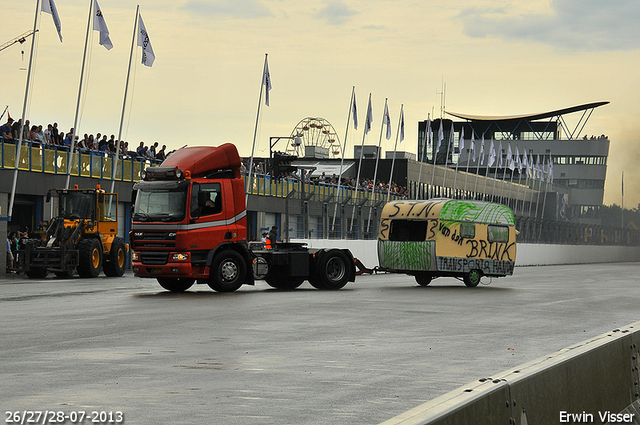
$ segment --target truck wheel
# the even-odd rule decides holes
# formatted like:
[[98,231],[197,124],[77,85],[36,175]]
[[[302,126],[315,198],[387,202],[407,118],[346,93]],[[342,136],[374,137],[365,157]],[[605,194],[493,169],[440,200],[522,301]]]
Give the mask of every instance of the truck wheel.
[[238,252],[231,250],[224,250],[215,256],[211,265],[211,275],[208,284],[212,289],[218,292],[233,292],[241,287],[245,279],[247,268],[243,258]]
[[161,287],[169,291],[174,292],[183,292],[189,289],[194,283],[196,279],[190,278],[156,278]]
[[309,283],[315,288],[321,290],[327,289],[322,283],[319,277],[317,276],[310,276],[308,279]]
[[46,268],[31,268],[30,270],[25,273],[29,278],[39,279],[43,279],[47,277],[48,272]]
[[78,245],[79,257],[79,263],[77,269],[79,276],[85,278],[94,278],[99,275],[102,265],[102,247],[100,242],[96,239],[82,239]]
[[117,237],[112,241],[111,249],[104,263],[103,268],[105,275],[111,277],[118,277],[123,275],[125,271],[126,255],[126,244],[122,238]]
[[416,281],[419,285],[424,287],[429,285],[432,280],[432,275],[421,274],[420,275],[416,275],[415,278]]
[[463,281],[467,287],[476,287],[480,282],[482,276],[482,272],[480,270],[474,269],[468,273],[463,276]]
[[317,289],[338,290],[345,286],[348,281],[349,275],[348,276],[349,259],[342,251],[336,250],[330,250],[321,257],[317,267],[318,279],[322,287]]
[[292,290],[298,287],[304,282],[304,278],[294,277],[270,276],[264,278],[267,284],[274,288],[282,290]]

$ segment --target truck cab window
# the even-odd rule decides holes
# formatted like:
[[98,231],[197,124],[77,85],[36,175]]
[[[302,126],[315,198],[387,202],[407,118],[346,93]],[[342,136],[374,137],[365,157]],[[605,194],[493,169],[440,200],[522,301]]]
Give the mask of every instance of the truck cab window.
[[222,212],[222,200],[221,185],[218,183],[207,183],[203,184],[194,184],[192,188],[191,205],[191,213],[192,217],[196,217],[214,215]]

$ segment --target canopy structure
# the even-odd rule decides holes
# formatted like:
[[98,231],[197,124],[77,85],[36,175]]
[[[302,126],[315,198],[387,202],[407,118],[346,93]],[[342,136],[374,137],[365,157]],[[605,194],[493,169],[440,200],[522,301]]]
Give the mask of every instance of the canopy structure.
[[[611,103],[608,101],[600,101],[539,113],[504,116],[484,116],[445,111],[450,116],[462,119],[467,120],[476,133],[484,133],[491,129],[498,131],[504,134],[504,138],[509,139],[516,139],[521,131],[528,131],[534,134],[539,134],[539,139],[547,138],[541,133],[554,134],[555,139],[561,139],[560,131],[561,129],[567,139],[572,140],[578,137],[586,124],[594,109],[601,106]],[[567,124],[563,116],[568,114],[582,112],[582,116],[572,130]],[[548,120],[546,123],[538,121]]]

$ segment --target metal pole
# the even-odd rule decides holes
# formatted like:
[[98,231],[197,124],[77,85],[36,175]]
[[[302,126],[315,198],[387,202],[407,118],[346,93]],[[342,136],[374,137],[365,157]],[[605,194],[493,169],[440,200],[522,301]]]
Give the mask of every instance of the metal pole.
[[12,211],[14,203],[17,183],[18,172],[21,150],[23,139],[23,131],[26,120],[26,111],[29,94],[31,76],[33,69],[33,60],[36,37],[37,25],[40,8],[40,0],[36,0],[36,8],[34,22],[34,36],[32,40],[26,85],[22,113],[19,140],[16,146],[15,167],[12,185],[12,189],[8,211],[8,219],[10,222],[12,215]]

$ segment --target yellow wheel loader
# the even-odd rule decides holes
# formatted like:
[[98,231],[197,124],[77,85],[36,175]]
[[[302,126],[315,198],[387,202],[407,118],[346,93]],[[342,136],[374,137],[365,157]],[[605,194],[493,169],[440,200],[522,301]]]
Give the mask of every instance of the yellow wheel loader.
[[[105,193],[98,184],[97,189],[80,189],[76,186],[72,189],[56,189],[58,200],[58,214],[49,224],[46,231],[41,238],[29,239],[24,248],[19,251],[19,261],[27,276],[34,278],[45,278],[50,271],[60,277],[71,277],[77,272],[80,277],[89,278],[97,277],[102,269],[106,276],[122,276],[125,270],[127,255],[129,247],[122,238],[117,236],[118,230],[118,199],[116,193]],[[47,195],[47,201],[51,202],[51,190]]]

